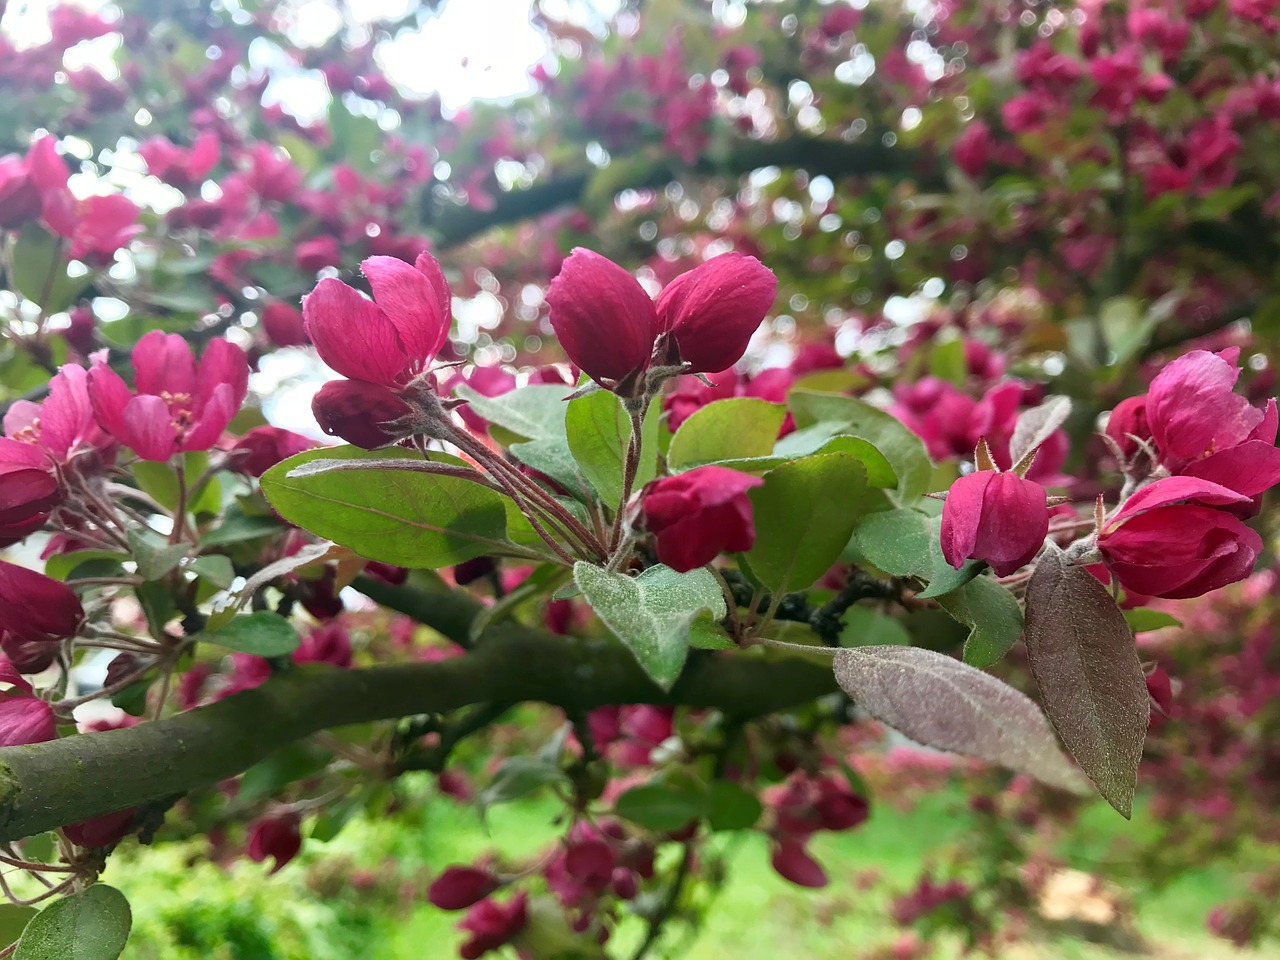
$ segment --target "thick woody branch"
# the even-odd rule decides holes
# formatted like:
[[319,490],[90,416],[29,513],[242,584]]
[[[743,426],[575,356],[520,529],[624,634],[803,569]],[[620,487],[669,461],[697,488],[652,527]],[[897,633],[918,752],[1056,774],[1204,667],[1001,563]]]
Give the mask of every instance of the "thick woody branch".
[[[764,167],[801,168],[814,175],[825,175],[837,180],[847,177],[880,175],[911,177],[930,189],[942,186],[941,170],[931,160],[916,151],[899,147],[889,147],[877,142],[857,143],[795,135],[779,141],[740,140],[727,156],[720,158],[702,157],[691,167],[679,167],[667,157],[655,158],[652,165],[637,169],[634,176],[610,184],[613,190],[657,188],[687,174],[736,177]],[[447,208],[435,217],[441,247],[458,245],[493,227],[510,224],[584,202],[596,171],[560,175],[527,188],[498,195],[495,205],[489,210],[460,206]]]
[[[486,701],[541,701],[579,713],[604,704],[664,703],[717,709],[742,719],[797,706],[836,689],[829,663],[763,654],[695,654],[671,692],[656,688],[621,644],[611,638],[584,639],[549,635],[510,623],[488,630],[474,651],[451,660],[346,670],[319,667],[291,669],[258,688],[199,709],[127,729],[69,737],[46,743],[0,749],[0,843],[114,811],[165,800],[238,774],[282,746],[323,729],[424,713],[443,713]],[[464,635],[479,606],[463,595],[440,590],[425,592],[361,581],[359,587],[390,606],[409,612],[449,637]]]

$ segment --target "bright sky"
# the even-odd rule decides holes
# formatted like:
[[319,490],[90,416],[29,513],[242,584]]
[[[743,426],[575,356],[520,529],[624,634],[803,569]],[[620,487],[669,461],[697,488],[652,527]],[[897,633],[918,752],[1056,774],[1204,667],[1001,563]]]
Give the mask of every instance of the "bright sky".
[[[438,15],[426,20],[421,30],[405,31],[381,48],[379,57],[389,76],[411,94],[439,93],[447,109],[458,109],[473,99],[504,99],[530,91],[529,70],[548,53],[545,41],[529,22],[530,0],[451,0]],[[302,46],[318,46],[346,28],[353,39],[364,40],[380,20],[402,16],[415,5],[415,0],[297,0],[292,6],[295,21],[294,40]],[[56,0],[11,0],[1,27],[22,46],[43,42],[48,39],[47,15]],[[270,95],[287,101],[290,108],[305,117],[322,115],[326,93],[318,75],[299,71],[295,77],[280,77]],[[619,9],[620,0],[548,0],[542,5],[549,15],[584,25],[602,24]],[[83,45],[73,53],[71,66],[91,64],[103,69],[119,44],[109,41]],[[253,51],[254,64],[284,68],[280,53],[260,48]],[[76,0],[76,5],[95,10],[111,9],[103,0]],[[224,0],[225,7],[235,8],[235,0]],[[102,71],[114,77],[114,64]]]

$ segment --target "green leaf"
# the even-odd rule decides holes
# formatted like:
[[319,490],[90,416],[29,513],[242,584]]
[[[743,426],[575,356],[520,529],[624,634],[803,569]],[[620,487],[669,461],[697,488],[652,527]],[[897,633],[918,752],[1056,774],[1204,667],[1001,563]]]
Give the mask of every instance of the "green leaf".
[[1099,312],[1099,326],[1105,343],[1113,356],[1112,362],[1115,366],[1122,364],[1129,359],[1146,344],[1155,328],[1164,318],[1159,310],[1145,310],[1141,300],[1128,296],[1112,297],[1101,304]]
[[228,557],[221,555],[206,555],[196,559],[185,567],[210,584],[222,589],[229,589],[234,581],[236,576],[232,562]]
[[154,674],[150,674],[116,692],[111,699],[112,704],[134,718],[145,716],[147,705],[147,695],[154,678]]
[[960,588],[938,597],[939,604],[956,620],[971,627],[971,632],[964,645],[963,656],[964,662],[976,668],[984,669],[999,661],[1017,641],[1023,629],[1023,611],[1011,592],[989,577],[977,577]]
[[575,388],[565,385],[535,384],[513,390],[495,397],[487,397],[465,385],[458,386],[453,393],[466,401],[474,412],[490,423],[505,428],[518,436],[533,440],[566,435],[565,424],[568,405],[565,401]]
[[24,225],[12,250],[10,281],[14,289],[24,297],[40,306],[46,315],[60,312],[74,305],[79,295],[91,282],[92,276],[87,273],[74,279],[67,275],[67,261],[61,250],[61,241],[33,221]]
[[967,372],[967,367],[963,341],[958,338],[934,345],[929,355],[929,371],[933,376],[958,386],[963,385]]
[[193,639],[211,642],[239,652],[265,657],[283,656],[291,653],[300,645],[300,638],[294,627],[281,615],[268,611],[261,611],[235,617],[220,627],[199,632]]
[[647,829],[665,832],[677,830],[707,814],[709,796],[705,789],[697,789],[696,782],[689,780],[679,780],[669,783],[651,783],[631,788],[620,795],[615,802],[615,813]]
[[845,453],[858,459],[867,471],[867,480],[872,487],[883,488],[897,487],[898,480],[894,469],[884,455],[871,442],[864,439],[842,434],[831,435],[829,425],[818,424],[793,432],[779,440],[772,455],[780,463],[815,454],[830,453]]
[[138,584],[134,590],[148,623],[148,627],[152,636],[159,637],[163,634],[165,626],[177,613],[170,591],[165,584],[151,581]]
[[912,637],[902,623],[892,616],[867,607],[853,606],[845,612],[839,640],[840,645],[848,647],[865,646],[909,645]]
[[331,753],[306,741],[290,744],[272,753],[268,757],[244,771],[234,801],[239,808],[250,807],[260,801],[279,792],[286,785],[312,777],[324,770],[332,760]]
[[486,554],[526,554],[507,539],[506,499],[496,491],[463,478],[389,469],[335,471],[300,477],[287,476],[293,468],[318,459],[358,460],[363,459],[422,459],[417,452],[397,450],[364,451],[354,447],[343,446],[305,452],[276,465],[260,477],[262,490],[276,510],[285,518],[322,537],[349,548],[370,559],[408,567],[443,567]]
[[98,561],[109,561],[117,566],[131,558],[124,552],[100,550],[83,550],[50,556],[45,563],[45,574],[55,579],[62,580],[72,579],[71,575],[79,568],[86,564]]
[[0,948],[6,947],[17,941],[30,920],[40,911],[32,907],[24,907],[9,903],[0,904]]
[[184,543],[170,545],[158,534],[153,531],[139,527],[132,527],[128,532],[128,539],[139,576],[148,581],[160,580],[180,563],[192,551],[192,545]]
[[1064,553],[1050,542],[1042,554],[1026,590],[1026,618],[1024,634],[1030,664],[1048,715],[1065,744],[1103,796],[1123,817],[1130,818],[1138,768],[1149,722],[1150,700],[1132,631],[1107,589],[1083,567],[1069,563]]
[[897,477],[897,501],[900,505],[909,503],[929,490],[932,465],[922,441],[903,424],[890,414],[854,397],[796,390],[789,395],[789,404],[799,429],[821,423],[826,425],[833,435],[846,434],[869,441],[891,464]]
[[714,831],[724,831],[748,829],[755,825],[763,811],[761,803],[756,796],[736,782],[725,780],[716,780],[710,785],[707,815],[710,827]]
[[[630,417],[619,398],[610,391],[599,390],[568,402],[565,423],[568,446],[579,468],[606,504],[619,504],[623,494],[623,469],[631,437]],[[641,436],[641,451],[633,490],[637,490],[657,474],[657,436],[659,424],[656,410],[651,409],[646,417]]]
[[115,960],[121,955],[127,942],[132,922],[130,907],[124,895],[115,888],[98,883],[79,893],[55,901],[31,920],[20,938],[14,960]]
[[1172,626],[1181,626],[1182,622],[1168,613],[1161,611],[1143,608],[1124,611],[1124,616],[1131,629],[1135,634],[1148,632]]
[[201,545],[205,547],[223,546],[261,538],[279,533],[282,528],[280,520],[273,515],[247,515],[232,507],[223,518],[221,524],[200,536]]
[[[168,462],[138,460],[130,468],[140,488],[167,509],[173,510],[177,508],[179,490],[177,474]],[[208,456],[204,451],[187,452],[183,457],[184,474],[188,484],[194,483],[208,467]],[[213,484],[209,484],[195,502],[189,502],[186,506],[187,513],[216,513],[220,505],[217,500],[218,488]]]
[[923,598],[936,597],[958,588],[978,575],[984,567],[980,561],[968,560],[958,571],[946,561],[942,553],[940,535],[941,517],[931,518],[912,509],[897,509],[873,513],[861,519],[853,533],[855,547],[869,563],[891,575],[902,577],[916,577],[928,583],[928,589],[919,595]]
[[511,801],[527,795],[544,786],[567,779],[563,770],[555,764],[535,757],[514,756],[505,760],[495,774],[490,784],[479,793],[477,801],[482,813],[494,805]]
[[692,414],[675,433],[667,454],[668,467],[674,473],[713,463],[770,456],[786,413],[785,406],[754,398],[732,398],[712,402]]
[[736,649],[737,646],[728,635],[718,619],[704,612],[697,615],[690,625],[689,634],[689,646],[698,649]]
[[724,597],[716,578],[705,567],[681,574],[663,565],[651,567],[634,578],[579,561],[574,568],[574,578],[583,595],[606,626],[627,645],[646,672],[662,689],[669,689],[679,675],[687,655],[690,624],[702,609],[718,620],[727,614]]
[[756,535],[753,547],[744,555],[753,574],[776,594],[807,588],[835,563],[848,543],[860,512],[856,494],[866,487],[866,472],[859,460],[846,454],[826,454],[798,460],[766,473],[764,485],[750,491]]

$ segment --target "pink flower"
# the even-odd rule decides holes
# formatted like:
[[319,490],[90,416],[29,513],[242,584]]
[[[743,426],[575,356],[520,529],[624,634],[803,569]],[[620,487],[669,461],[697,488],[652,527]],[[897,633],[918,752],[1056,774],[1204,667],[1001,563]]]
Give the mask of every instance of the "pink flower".
[[656,535],[658,560],[681,573],[706,565],[723,551],[748,551],[754,542],[755,532],[748,490],[763,484],[763,479],[719,466],[703,466],[679,475],[661,478],[648,485],[642,496],[643,528]]
[[250,430],[234,442],[229,451],[233,458],[228,462],[230,467],[249,476],[259,477],[274,465],[290,457],[314,448],[317,444],[309,438],[275,426],[265,425]]
[[327,623],[313,628],[302,640],[291,656],[295,663],[323,663],[345,669],[352,666],[352,649],[349,635],[346,629],[339,623]]
[[288,812],[263,817],[251,825],[247,853],[252,860],[261,863],[269,857],[275,861],[269,874],[274,874],[294,858],[301,849],[300,820],[296,814]]
[[148,173],[180,189],[185,190],[202,183],[220,159],[220,146],[217,136],[210,131],[199,135],[189,149],[178,147],[163,136],[150,138],[139,145],[138,152],[146,164]]
[[84,611],[74,592],[65,584],[35,571],[0,560],[0,629],[21,640],[55,642],[77,633],[84,619]]
[[501,882],[491,872],[473,867],[449,866],[431,884],[428,890],[428,901],[442,910],[459,910],[471,907],[500,888]]
[[[57,738],[56,724],[52,709],[48,702],[36,696],[32,687],[6,659],[0,659],[0,746],[12,746],[49,741]],[[2,689],[5,684],[9,689]]]
[[529,922],[527,893],[521,892],[504,904],[488,899],[483,900],[473,906],[458,927],[471,935],[459,948],[460,956],[465,960],[475,960],[487,952],[497,950],[512,940]]
[[0,229],[15,229],[40,215],[42,204],[39,188],[29,174],[26,163],[18,156],[0,157]]
[[436,259],[424,251],[413,266],[392,257],[369,257],[361,265],[373,291],[373,301],[334,277],[321,280],[310,294],[303,298],[304,326],[322,359],[336,371],[349,379],[389,387],[402,387],[424,372],[446,341],[451,318],[451,293]]
[[958,479],[949,490],[942,513],[941,542],[944,558],[958,570],[968,557],[987,561],[998,576],[1007,576],[1030,561],[1039,550],[1048,532],[1047,492],[1039,484],[1010,472],[980,470]]
[[809,888],[822,888],[828,884],[829,879],[823,868],[808,852],[805,847],[805,841],[786,836],[772,848],[771,863],[774,870],[783,878],[799,886]]
[[992,158],[993,146],[989,127],[981,119],[968,123],[953,145],[953,156],[957,166],[972,178],[980,177],[986,170]]
[[1006,128],[1014,133],[1030,132],[1039,129],[1045,122],[1049,114],[1050,103],[1038,93],[1025,93],[1010,99],[1001,107],[1001,117]]
[[1239,349],[1232,348],[1215,354],[1202,350],[1192,351],[1171,362],[1152,381],[1146,400],[1146,418],[1153,438],[1163,461],[1171,467],[1244,442],[1263,421],[1265,412],[1252,406],[1246,398],[1232,392],[1240,373],[1237,364]]
[[261,315],[262,327],[271,343],[278,347],[303,346],[309,342],[302,314],[295,306],[279,301],[273,301],[264,308]]
[[95,364],[88,374],[88,392],[100,427],[145,460],[166,461],[177,452],[207,450],[215,444],[244,401],[247,391],[248,366],[242,349],[226,340],[216,339],[207,346],[197,368],[189,345],[180,335],[152,331],[141,338],[132,350],[136,392],[130,391],[119,375],[102,361]]
[[1130,497],[1097,537],[1097,546],[1112,574],[1127,591],[1148,596],[1180,599],[1198,596],[1245,578],[1252,570],[1263,543],[1259,535],[1226,510],[1216,508],[1248,503],[1247,496],[1200,478],[1170,477],[1146,486]]
[[336,238],[329,236],[322,236],[300,243],[295,250],[295,260],[299,268],[313,273],[329,266],[335,266],[341,263],[341,248]]
[[727,252],[675,278],[662,293],[656,305],[631,274],[602,255],[577,247],[562,265],[547,294],[551,323],[569,359],[596,381],[624,393],[635,394],[640,390],[640,379],[652,362],[664,365],[682,361],[690,364],[688,372],[716,372],[728,368],[743,355],[749,340],[773,302],[777,278],[755,258]]

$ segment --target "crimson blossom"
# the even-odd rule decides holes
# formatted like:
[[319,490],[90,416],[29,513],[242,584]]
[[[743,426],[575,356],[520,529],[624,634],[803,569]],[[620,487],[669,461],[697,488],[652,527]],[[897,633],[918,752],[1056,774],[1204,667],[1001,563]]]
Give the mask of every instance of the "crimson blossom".
[[748,490],[763,484],[762,479],[727,468],[713,465],[696,468],[680,475],[661,478],[651,483],[642,494],[642,527],[655,535],[658,560],[680,573],[708,564],[723,552],[748,550],[754,544],[755,530]]
[[1049,521],[1046,490],[1041,485],[1011,472],[980,470],[957,479],[948,492],[942,512],[941,541],[944,559],[958,570],[968,558],[980,559],[989,563],[998,576],[1007,576],[1033,559],[1047,537]]
[[655,302],[629,272],[604,256],[584,248],[574,248],[547,292],[551,324],[568,358],[594,380],[623,395],[642,395],[644,373],[653,366],[673,366],[685,373],[714,373],[728,369],[741,358],[774,299],[778,283],[775,275],[755,258],[735,253],[724,253],[673,279]]
[[400,393],[425,372],[446,341],[451,321],[451,291],[435,258],[424,251],[412,265],[393,257],[377,256],[363,260],[362,269],[374,294],[372,302],[348,285],[334,278],[324,278],[302,302],[305,329],[320,356],[331,368],[348,379],[326,383],[313,399],[313,412],[322,430],[366,449],[377,449],[404,437],[403,433],[388,425],[410,412]]
[[248,368],[243,350],[225,339],[216,339],[207,346],[197,366],[187,340],[176,334],[166,334],[157,329],[140,338],[132,352],[136,391],[130,391],[121,377],[103,361],[97,361],[88,373],[88,393],[99,424],[113,437],[129,447],[144,460],[167,461],[174,453],[207,450],[215,444],[244,401],[248,384]]
[[1128,498],[1097,536],[1097,547],[1110,571],[1127,591],[1146,596],[1179,599],[1196,597],[1247,577],[1263,547],[1261,537],[1228,511],[1250,501],[1248,496],[1201,478],[1169,477],[1150,484]]

